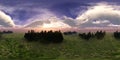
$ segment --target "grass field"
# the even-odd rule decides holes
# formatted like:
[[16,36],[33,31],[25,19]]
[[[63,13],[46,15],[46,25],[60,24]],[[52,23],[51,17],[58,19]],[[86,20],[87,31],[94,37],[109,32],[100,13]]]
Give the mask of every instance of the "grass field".
[[23,60],[41,60],[39,59],[44,60],[119,60],[120,58],[120,42],[119,40],[115,40],[112,36],[112,34],[107,34],[104,39],[100,40],[92,39],[90,41],[86,41],[78,37],[78,35],[70,35],[64,36],[64,40],[63,43],[59,44],[52,44],[54,43],[48,44],[43,44],[39,42],[29,42],[25,41],[25,39],[23,37],[24,34],[19,34],[16,33],[12,34],[4,34],[2,38],[0,40],[0,58],[1,60],[5,59],[8,60],[12,59],[11,60],[15,59],[16,60],[16,59]]

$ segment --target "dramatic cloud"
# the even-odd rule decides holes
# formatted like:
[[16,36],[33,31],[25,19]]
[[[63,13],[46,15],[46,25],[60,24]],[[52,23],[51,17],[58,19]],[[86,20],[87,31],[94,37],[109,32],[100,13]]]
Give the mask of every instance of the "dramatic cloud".
[[0,25],[4,26],[5,27],[14,27],[15,25],[13,21],[10,16],[1,11],[0,12]]
[[53,13],[46,9],[42,10],[39,11],[43,13],[42,14],[35,16],[27,20],[26,25],[25,23],[24,27],[30,27],[37,28],[35,27],[44,28],[66,28],[70,27],[69,24],[67,24],[66,20],[61,20],[60,18],[56,17],[57,16],[53,14]]
[[43,21],[34,21],[32,22],[27,24],[23,27],[39,27],[43,25]]
[[[41,9],[41,11],[40,9],[38,13],[41,13],[37,15],[32,17],[26,21],[25,27],[39,27],[43,26],[44,23],[47,24],[54,20],[56,20],[56,16],[55,19],[53,18],[55,15],[46,9]],[[37,10],[36,9],[36,11],[37,11]]]
[[63,19],[62,23],[63,22],[67,24],[72,27],[76,27],[77,25],[77,21],[75,19],[68,17],[64,16]]
[[63,21],[55,19],[56,18],[52,19],[52,18],[48,20],[39,20],[33,21],[30,23],[24,26],[26,27],[30,27],[37,28],[35,27],[42,28],[66,28],[71,27],[69,25],[64,23]]
[[85,12],[81,15],[79,15],[76,19],[80,22],[77,24],[81,24],[81,26],[86,27],[90,27],[88,26],[93,27],[100,26],[104,27],[109,25],[110,27],[110,24],[116,25],[120,25],[120,9],[119,11],[120,7],[115,5],[110,5],[106,3],[99,3],[95,6],[91,7]]
[[120,9],[119,11],[120,7],[118,6],[106,3],[102,3],[104,2],[100,3],[99,3],[94,6],[90,7],[91,8],[87,8],[89,9],[85,11],[81,14],[77,16],[79,17],[75,18],[75,19],[70,17],[64,16],[60,18],[58,17],[52,12],[47,9],[43,9],[39,11],[43,13],[39,15],[38,15],[34,17],[33,17],[27,21],[28,24],[24,26],[27,27],[49,27],[49,28],[53,27],[57,28],[55,27],[63,27],[62,25],[64,25],[64,27],[68,27],[68,26],[71,27],[79,27],[77,28],[82,27],[102,27],[113,26],[111,27],[115,26],[119,26],[120,24],[119,25],[120,21]]
[[[13,1],[15,2],[8,1],[7,4],[5,2],[0,4],[0,26],[10,27],[11,26],[15,26],[15,28],[24,28],[22,27],[29,28],[27,27],[32,28],[69,28],[73,27],[77,28],[86,27],[113,27],[120,26],[120,7],[113,3],[114,2],[109,2],[105,3],[105,2],[100,3],[96,3],[98,0],[93,0],[95,1],[90,0],[84,1],[77,0],[73,1],[66,0],[62,1],[63,0],[59,1],[54,0],[54,2],[52,1],[43,0],[37,1],[32,0],[28,1],[27,0],[25,1],[17,1],[19,2]],[[14,6],[12,5],[15,4]],[[108,1],[110,0],[106,0]],[[100,1],[102,0],[99,0]]]

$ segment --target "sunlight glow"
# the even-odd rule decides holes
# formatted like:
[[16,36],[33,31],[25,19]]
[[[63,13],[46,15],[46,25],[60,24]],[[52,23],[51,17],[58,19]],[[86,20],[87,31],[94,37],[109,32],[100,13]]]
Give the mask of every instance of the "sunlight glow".
[[48,24],[43,24],[43,28],[70,28],[70,26],[61,22],[52,22]]

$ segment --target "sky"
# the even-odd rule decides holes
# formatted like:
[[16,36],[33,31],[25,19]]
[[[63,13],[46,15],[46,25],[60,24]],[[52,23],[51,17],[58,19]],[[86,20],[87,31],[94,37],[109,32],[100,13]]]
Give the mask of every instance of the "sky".
[[38,28],[42,29],[47,28],[53,28],[57,29],[68,28],[90,28],[88,27],[92,28],[97,27],[97,28],[106,27],[119,27],[120,25],[120,4],[119,6],[120,1],[118,0],[0,0],[0,27],[3,28]]

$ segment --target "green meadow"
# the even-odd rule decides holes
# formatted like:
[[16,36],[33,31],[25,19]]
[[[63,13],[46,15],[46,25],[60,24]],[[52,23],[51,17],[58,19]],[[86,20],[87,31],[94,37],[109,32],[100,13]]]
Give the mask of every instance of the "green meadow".
[[9,59],[14,60],[119,60],[120,58],[120,40],[116,40],[113,36],[112,34],[107,34],[104,39],[100,40],[95,39],[91,39],[88,41],[85,40],[80,38],[78,35],[64,35],[64,39],[63,43],[56,44],[54,43],[47,44],[43,44],[39,42],[29,42],[24,39],[24,34],[16,33],[12,33],[14,34],[4,34],[0,40],[0,60],[6,59],[7,60],[11,60]]

